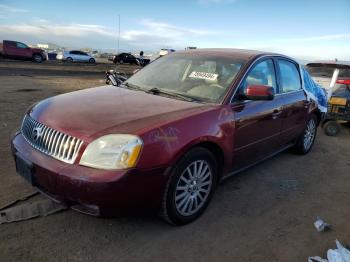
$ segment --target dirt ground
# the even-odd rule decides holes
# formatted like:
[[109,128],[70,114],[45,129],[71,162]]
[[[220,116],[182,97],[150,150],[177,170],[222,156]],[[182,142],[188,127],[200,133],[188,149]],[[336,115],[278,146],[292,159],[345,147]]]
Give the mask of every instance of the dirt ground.
[[[285,152],[222,183],[219,187],[208,209],[200,219],[189,225],[181,227],[170,226],[156,217],[147,216],[139,217],[134,216],[104,219],[92,217],[71,211],[65,211],[46,217],[8,224],[0,225],[0,261],[252,261],[307,261],[307,257],[317,255],[325,257],[328,248],[334,248],[336,238],[346,245],[350,245],[350,128],[344,126],[338,137],[326,137],[319,128],[317,140],[311,153],[305,156],[298,156]],[[104,84],[104,71],[109,68],[114,68],[112,64],[87,65],[77,64],[71,65],[52,63],[34,64],[29,62],[1,61],[0,66],[0,207],[36,191],[15,173],[14,163],[10,154],[9,137],[19,126],[26,108],[36,101],[62,93]],[[332,225],[332,231],[318,233],[312,225],[317,215]],[[135,68],[124,65],[121,69],[130,72]]]

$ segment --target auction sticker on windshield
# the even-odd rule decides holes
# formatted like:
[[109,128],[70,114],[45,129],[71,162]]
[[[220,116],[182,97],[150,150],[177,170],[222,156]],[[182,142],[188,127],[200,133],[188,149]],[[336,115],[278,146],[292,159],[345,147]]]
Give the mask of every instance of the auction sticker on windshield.
[[218,75],[218,74],[209,73],[205,72],[201,72],[193,71],[189,76],[190,78],[194,78],[208,80],[215,81],[217,79]]

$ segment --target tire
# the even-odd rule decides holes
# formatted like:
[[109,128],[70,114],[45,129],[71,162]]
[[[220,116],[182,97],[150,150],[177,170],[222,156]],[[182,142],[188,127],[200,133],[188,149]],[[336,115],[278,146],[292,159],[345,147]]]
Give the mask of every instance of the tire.
[[323,126],[324,131],[327,136],[336,136],[340,131],[340,126],[336,121],[332,120],[325,122]]
[[43,61],[43,57],[39,54],[34,54],[32,58],[33,62],[40,63]]
[[162,217],[168,222],[175,225],[185,225],[197,219],[206,209],[214,193],[217,182],[218,172],[217,163],[211,152],[204,148],[199,147],[191,150],[183,156],[173,168],[170,175],[165,191],[162,204]]
[[308,153],[311,149],[314,143],[316,137],[317,131],[317,117],[313,114],[310,119],[308,121],[304,130],[302,134],[297,140],[295,145],[293,149],[296,154],[304,155]]
[[69,63],[72,63],[73,61],[74,60],[70,57],[69,57],[65,60]]
[[122,64],[125,62],[122,60],[120,60],[119,63]]
[[95,63],[95,59],[91,58],[90,57],[89,62],[90,64],[94,64]]

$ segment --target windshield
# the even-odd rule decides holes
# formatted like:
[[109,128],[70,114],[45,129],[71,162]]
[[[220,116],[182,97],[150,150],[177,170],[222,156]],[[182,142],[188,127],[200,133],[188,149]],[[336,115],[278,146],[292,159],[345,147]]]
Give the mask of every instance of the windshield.
[[180,55],[170,55],[160,58],[147,66],[127,80],[127,84],[133,85],[145,90],[157,89],[182,95],[194,98],[201,101],[208,102],[218,102],[226,94],[238,72],[245,61],[222,57],[215,56],[191,55]]

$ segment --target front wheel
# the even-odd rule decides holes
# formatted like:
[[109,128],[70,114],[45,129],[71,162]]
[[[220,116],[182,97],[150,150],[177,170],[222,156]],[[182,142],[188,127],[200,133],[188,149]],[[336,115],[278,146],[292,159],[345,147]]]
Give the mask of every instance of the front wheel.
[[43,61],[43,57],[42,56],[38,54],[34,54],[33,57],[33,61],[37,63],[41,63]]
[[308,121],[303,133],[302,134],[298,139],[294,147],[294,149],[295,153],[300,154],[307,154],[311,149],[314,143],[316,137],[317,131],[317,118],[316,116],[312,116]]
[[211,152],[206,149],[197,147],[191,150],[174,166],[165,191],[162,207],[162,214],[164,219],[171,224],[179,225],[183,225],[191,222],[198,218],[204,211],[208,205],[211,199],[215,189],[217,180],[217,163]]
[[95,59],[91,58],[90,57],[89,62],[90,64],[94,64],[95,63]]

